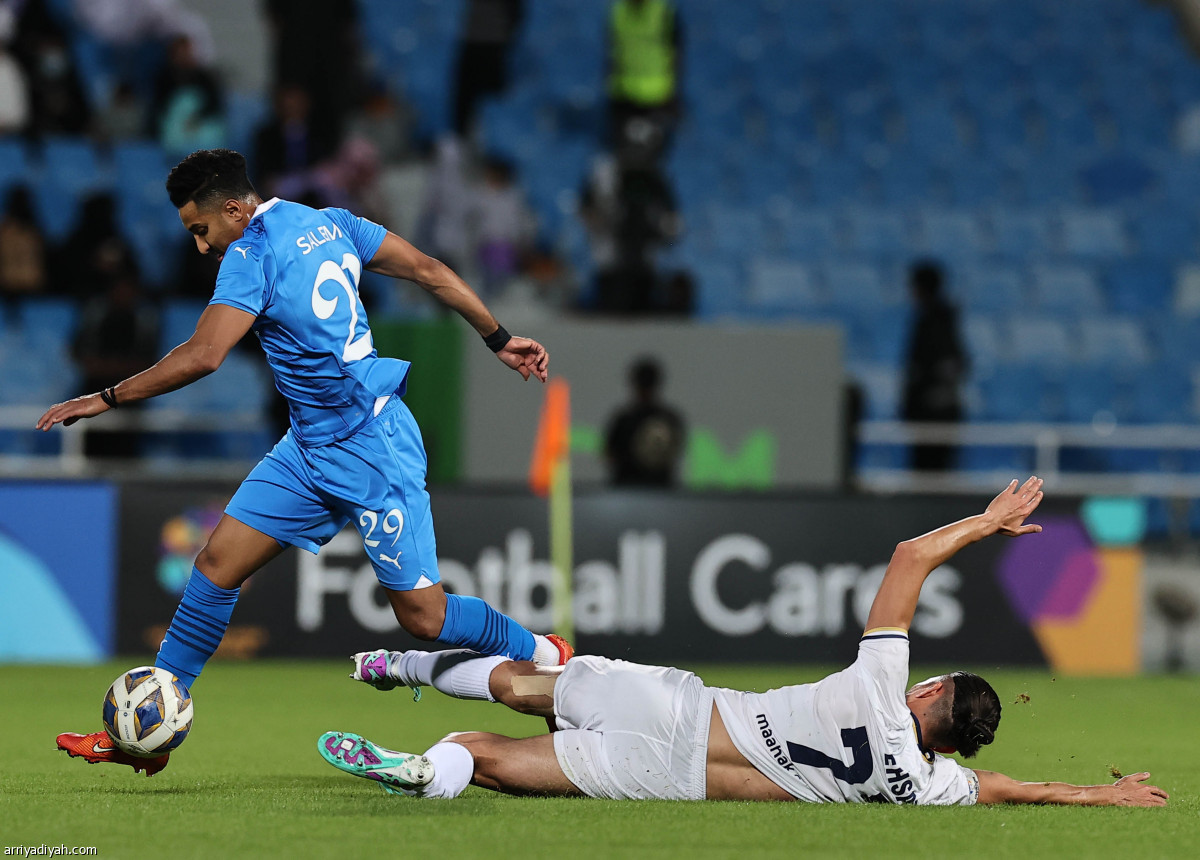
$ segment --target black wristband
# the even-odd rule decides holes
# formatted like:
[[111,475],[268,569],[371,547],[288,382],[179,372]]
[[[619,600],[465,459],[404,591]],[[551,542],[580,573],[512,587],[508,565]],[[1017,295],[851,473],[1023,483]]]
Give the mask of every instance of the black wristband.
[[100,390],[100,396],[102,400],[110,409],[118,409],[118,404],[115,396],[114,387],[110,387]]
[[505,347],[512,337],[503,326],[498,324],[497,329],[491,334],[484,337],[484,343],[492,352],[497,353]]

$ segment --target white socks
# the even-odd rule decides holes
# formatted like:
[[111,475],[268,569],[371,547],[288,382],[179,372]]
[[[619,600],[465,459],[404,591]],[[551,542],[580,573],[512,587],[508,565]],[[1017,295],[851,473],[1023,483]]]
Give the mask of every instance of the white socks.
[[490,692],[490,675],[497,666],[509,660],[504,656],[483,656],[473,651],[461,649],[435,652],[412,650],[403,652],[396,661],[389,661],[389,673],[397,680],[410,687],[431,686],[446,694],[456,698],[495,701]]
[[474,764],[472,755],[463,745],[451,742],[442,742],[433,746],[425,753],[425,757],[433,764],[434,777],[428,784],[414,792],[419,796],[430,798],[453,798],[462,793],[469,784],[473,775]]
[[540,666],[560,666],[561,656],[559,650],[546,636],[539,634],[533,634],[535,641],[535,649],[531,661]]

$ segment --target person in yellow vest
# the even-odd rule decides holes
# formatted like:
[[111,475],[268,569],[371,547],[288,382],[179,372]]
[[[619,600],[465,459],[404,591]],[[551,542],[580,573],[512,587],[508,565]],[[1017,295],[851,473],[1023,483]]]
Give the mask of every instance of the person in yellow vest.
[[617,0],[612,5],[609,23],[609,61],[608,78],[610,129],[613,144],[618,148],[627,143],[650,144],[661,150],[668,139],[677,114],[681,56],[681,24],[676,8],[669,0]]

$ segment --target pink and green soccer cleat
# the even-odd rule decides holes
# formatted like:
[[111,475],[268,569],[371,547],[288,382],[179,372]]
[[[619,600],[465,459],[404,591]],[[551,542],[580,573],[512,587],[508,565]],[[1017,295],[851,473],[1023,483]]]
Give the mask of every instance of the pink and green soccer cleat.
[[377,781],[387,793],[411,796],[420,796],[422,789],[434,779],[434,766],[425,756],[394,751],[383,748],[354,733],[327,732],[318,739],[318,751],[328,763],[346,773]]

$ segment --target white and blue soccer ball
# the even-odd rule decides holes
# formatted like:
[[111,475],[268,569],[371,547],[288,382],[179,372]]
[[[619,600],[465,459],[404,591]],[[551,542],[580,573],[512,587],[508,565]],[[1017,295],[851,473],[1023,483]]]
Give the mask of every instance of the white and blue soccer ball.
[[108,735],[119,748],[132,755],[140,757],[156,757],[176,749],[188,735],[193,719],[193,702],[188,688],[172,673],[159,667],[144,666],[132,669],[117,678],[106,693],[103,705],[103,722]]

